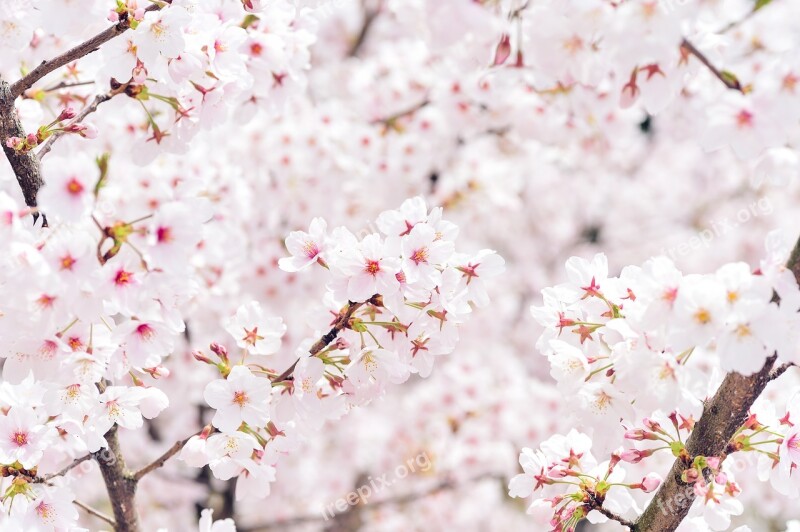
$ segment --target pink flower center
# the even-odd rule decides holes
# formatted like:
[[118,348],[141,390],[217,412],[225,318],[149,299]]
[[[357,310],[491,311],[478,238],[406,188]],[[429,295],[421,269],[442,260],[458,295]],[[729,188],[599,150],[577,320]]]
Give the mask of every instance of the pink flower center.
[[155,331],[153,329],[150,325],[146,323],[141,323],[135,330],[136,334],[139,335],[142,340],[147,341],[151,339],[155,335]]
[[414,251],[412,255],[411,254],[411,259],[415,264],[426,263],[428,262],[428,251],[426,247],[422,247]]
[[312,241],[307,241],[304,243],[303,250],[304,252],[309,259],[316,257],[319,253],[319,249],[316,243]]
[[132,280],[133,274],[122,269],[120,269],[117,273],[114,279],[115,285],[121,286],[128,285]]
[[43,501],[36,506],[35,510],[40,519],[46,522],[53,522],[55,517],[55,512],[53,506]]
[[248,403],[248,397],[245,391],[235,391],[233,399],[233,403],[237,404],[238,406],[243,407]]
[[174,239],[171,228],[167,227],[159,227],[156,231],[157,241],[160,243],[168,243],[173,241]]
[[77,195],[81,194],[84,190],[84,186],[74,177],[67,182],[66,189],[69,194],[73,195]]
[[740,128],[751,127],[753,124],[753,114],[747,110],[743,109],[737,114],[736,118],[737,126]]
[[68,254],[61,259],[60,264],[61,270],[72,270],[72,268],[76,261],[72,256]]
[[26,432],[17,431],[12,434],[11,439],[12,444],[16,444],[19,448],[28,444],[28,436]]
[[263,340],[264,337],[258,335],[258,327],[254,327],[253,329],[249,331],[245,327],[245,336],[243,337],[243,341],[248,344],[254,346],[259,340]]
[[381,270],[379,261],[368,260],[366,264],[365,271],[370,274],[374,276]]

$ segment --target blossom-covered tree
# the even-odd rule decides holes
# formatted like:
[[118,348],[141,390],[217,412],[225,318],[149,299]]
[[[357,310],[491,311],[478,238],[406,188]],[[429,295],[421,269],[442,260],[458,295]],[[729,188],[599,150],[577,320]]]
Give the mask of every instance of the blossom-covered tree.
[[11,530],[440,530],[573,530],[586,520],[605,529],[638,531],[797,530],[800,456],[800,351],[800,243],[796,244],[800,118],[800,5],[787,0],[13,0],[0,4],[0,138],[8,164],[0,168],[0,466],[0,528]]

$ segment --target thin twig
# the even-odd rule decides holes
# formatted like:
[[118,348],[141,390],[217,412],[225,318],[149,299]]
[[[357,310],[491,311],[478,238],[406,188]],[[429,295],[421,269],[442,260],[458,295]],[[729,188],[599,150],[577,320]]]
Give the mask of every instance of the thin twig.
[[[367,301],[359,303],[349,302],[345,308],[339,315],[332,328],[329,332],[324,335],[316,342],[312,346],[309,350],[309,354],[313,356],[317,354],[333,341],[341,330],[347,327],[352,316],[360,307],[368,303],[377,304],[377,296],[374,296]],[[300,359],[298,359],[286,370],[272,381],[276,383],[284,381],[288,379],[292,376],[294,370]]]
[[[97,50],[103,44],[127,31],[130,27],[130,19],[126,17],[125,19],[101,32],[84,42],[50,60],[44,61],[25,76],[11,85],[11,94],[14,99],[21,95],[38,81],[48,74]],[[162,4],[156,3],[149,6],[145,11],[148,12],[157,11],[162,8]],[[168,4],[172,0],[165,0]]]
[[138,481],[147,474],[164,466],[165,463],[172,457],[181,451],[181,450],[188,441],[197,434],[193,434],[193,435],[177,442],[158,458],[154,461],[133,474],[133,480]]
[[622,525],[629,528],[629,530],[634,530],[634,523],[600,506],[600,507],[593,508],[602,514],[609,519],[619,522]]
[[783,364],[772,371],[769,376],[770,381],[774,380],[778,378],[790,368],[796,365],[795,363],[789,362]]
[[33,481],[36,483],[45,483],[57,477],[65,476],[68,472],[82,463],[93,458],[93,454],[88,454],[74,460],[68,465],[59,471],[55,473],[48,474],[43,477],[38,477]]
[[114,520],[109,516],[75,499],[72,503],[85,511],[89,514],[105,522],[111,526],[116,528],[116,524]]
[[372,125],[381,124],[390,126],[400,119],[413,114],[430,104],[430,100],[426,99],[407,109],[388,116],[389,117],[381,118],[372,121]]
[[370,9],[364,6],[364,19],[360,30],[348,53],[348,57],[356,57],[365,43],[370,30],[381,9],[380,3],[376,9]]
[[[107,101],[120,92],[117,90],[103,94],[97,95],[94,100],[69,122],[63,128],[67,128],[70,126],[81,123],[88,115],[94,113],[101,104]],[[40,161],[47,153],[49,153],[55,141],[65,134],[66,132],[62,130],[54,133],[41,147],[37,153],[37,155]]]
[[67,88],[72,88],[86,86],[95,84],[95,81],[87,81],[71,82],[63,81],[49,88],[41,89],[45,92],[51,92]]
[[681,43],[681,48],[698,59],[704,66],[728,88],[734,90],[744,93],[744,90],[739,81],[736,77],[719,70],[716,66],[712,64],[708,58],[697,48],[691,42],[684,38]]

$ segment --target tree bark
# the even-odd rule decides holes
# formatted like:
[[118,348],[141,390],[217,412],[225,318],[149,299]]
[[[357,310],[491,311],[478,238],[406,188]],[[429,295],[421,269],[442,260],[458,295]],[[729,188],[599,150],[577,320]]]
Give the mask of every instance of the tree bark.
[[123,456],[120,449],[116,424],[105,436],[108,443],[108,454],[102,450],[94,454],[99,465],[109,496],[113,511],[115,523],[115,532],[139,532],[138,518],[135,506],[135,498],[137,482],[127,470]]
[[4,81],[0,80],[0,141],[5,154],[13,170],[24,197],[25,203],[30,207],[36,207],[37,194],[43,183],[40,167],[39,159],[33,151],[25,153],[19,153],[5,144],[10,137],[25,138],[26,134],[17,115],[10,86]]
[[[761,370],[747,377],[737,373],[729,373],[724,379],[714,396],[705,402],[703,414],[695,426],[686,444],[686,448],[691,458],[687,461],[678,458],[653,499],[633,527],[634,532],[673,532],[687,515],[695,498],[693,485],[684,483],[681,479],[681,475],[691,464],[692,459],[697,456],[714,457],[723,457],[729,441],[746,420],[750,408],[763,391],[768,383],[779,374],[773,374],[773,367],[777,359],[777,355],[770,356]],[[800,283],[800,240],[797,241],[786,266]]]

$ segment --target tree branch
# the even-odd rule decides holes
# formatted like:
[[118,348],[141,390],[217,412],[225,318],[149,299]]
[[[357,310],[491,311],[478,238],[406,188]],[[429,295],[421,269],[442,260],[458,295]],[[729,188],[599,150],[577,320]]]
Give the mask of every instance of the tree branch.
[[704,66],[728,88],[744,93],[744,91],[740,83],[736,77],[730,74],[720,70],[714,65],[710,61],[704,54],[689,41],[684,38],[681,43],[681,48],[698,59]]
[[635,524],[616,514],[600,506],[600,507],[593,508],[602,514],[609,519],[618,522],[622,525],[629,528],[630,530],[634,530]]
[[109,457],[105,454],[104,449],[93,454],[99,466],[108,492],[114,515],[115,524],[114,528],[115,532],[139,532],[138,518],[135,506],[135,497],[137,482],[127,470],[119,445],[117,425],[114,425],[105,435],[108,445]]
[[151,472],[164,466],[164,465],[170,458],[179,453],[185,444],[193,437],[200,433],[197,433],[177,442],[158,458],[154,461],[136,472],[132,476],[133,480],[138,482],[142,477]]
[[[348,326],[349,322],[353,315],[359,308],[368,303],[373,304],[380,304],[377,294],[365,302],[357,303],[349,302],[336,320],[331,330],[320,338],[317,342],[315,342],[309,350],[310,355],[313,356],[317,354],[330,344],[337,336],[339,332]],[[273,382],[281,382],[290,378],[299,360],[299,359],[280,375],[273,380]]]
[[72,503],[85,511],[89,514],[107,523],[116,529],[116,524],[114,520],[105,514],[75,499]]
[[380,5],[374,9],[370,9],[364,5],[364,19],[360,31],[348,52],[348,57],[356,57],[365,43],[370,30],[381,9]]
[[[94,100],[69,122],[64,126],[65,128],[82,122],[88,115],[95,112],[99,105],[109,100],[114,96],[120,93],[120,90],[114,90],[104,94],[97,95]],[[51,149],[56,140],[66,133],[62,130],[54,133],[41,147],[37,153],[37,157],[41,160]]]
[[[130,19],[126,16],[123,20],[101,32],[84,42],[50,60],[44,61],[25,76],[11,86],[11,92],[12,100],[17,98],[38,81],[51,72],[85,56],[95,51],[103,44],[127,31],[130,27]],[[162,8],[162,4],[152,4],[144,11],[148,12],[157,11]],[[168,4],[172,0],[165,0]]]
[[[685,483],[681,479],[682,473],[689,468],[694,457],[698,456],[713,457],[722,457],[730,440],[746,419],[750,408],[769,382],[785,370],[783,366],[773,370],[778,355],[772,355],[767,360],[762,369],[753,375],[746,376],[736,373],[728,373],[713,397],[706,401],[702,415],[696,424],[686,444],[686,449],[689,455],[688,460],[677,459],[651,502],[636,522],[633,529],[637,532],[673,532],[685,518],[695,498],[693,486]],[[792,271],[800,285],[800,240],[798,240],[786,267]]]
[[59,471],[55,473],[48,474],[43,477],[38,477],[33,481],[36,483],[45,483],[57,477],[60,477],[65,475],[71,470],[79,465],[85,461],[92,459],[94,456],[90,453],[74,460],[68,465]]
[[773,369],[769,376],[770,381],[774,380],[778,378],[790,368],[795,366],[795,364],[790,362],[789,363],[785,363],[780,366]]

